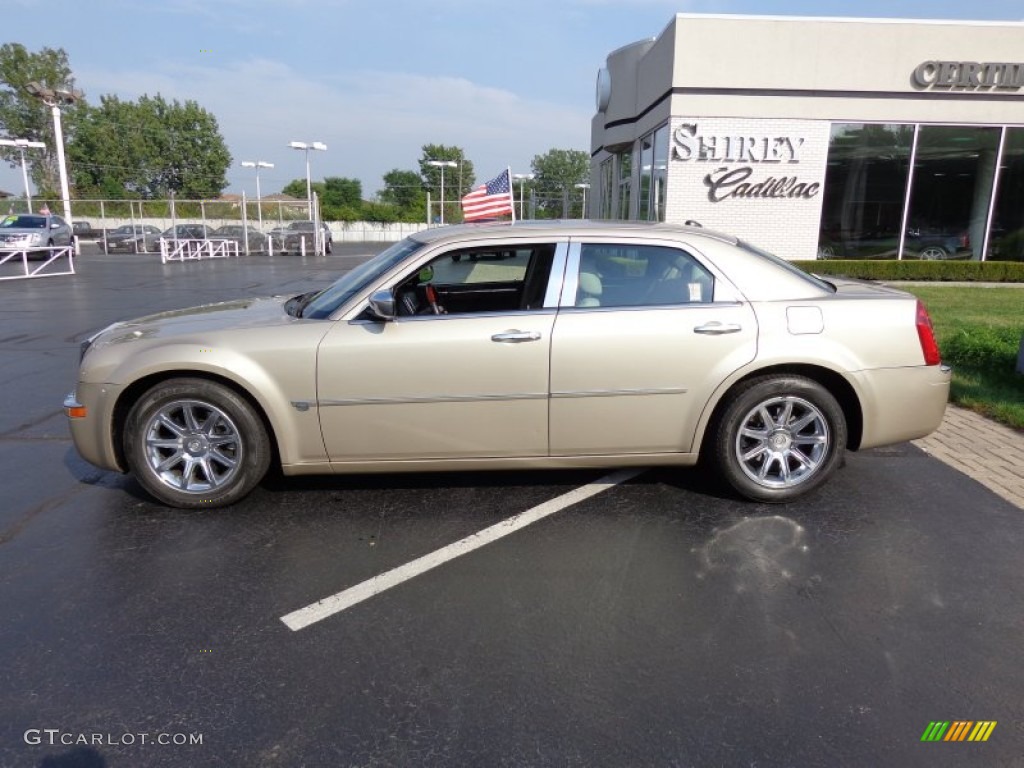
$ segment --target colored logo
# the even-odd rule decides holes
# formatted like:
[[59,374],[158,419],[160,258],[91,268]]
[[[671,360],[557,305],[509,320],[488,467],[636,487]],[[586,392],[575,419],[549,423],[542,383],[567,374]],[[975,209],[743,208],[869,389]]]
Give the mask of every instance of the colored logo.
[[988,740],[998,721],[931,721],[922,736],[920,741],[953,741],[960,742],[964,741],[983,742]]

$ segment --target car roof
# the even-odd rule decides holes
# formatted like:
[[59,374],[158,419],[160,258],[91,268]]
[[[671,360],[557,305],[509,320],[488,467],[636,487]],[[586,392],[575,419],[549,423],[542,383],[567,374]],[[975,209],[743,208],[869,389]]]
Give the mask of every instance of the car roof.
[[739,242],[736,237],[696,225],[681,225],[650,222],[605,220],[524,220],[513,222],[498,222],[455,225],[435,227],[415,233],[412,238],[425,244],[480,236],[553,237],[592,236],[666,236],[670,237],[699,235],[735,245]]

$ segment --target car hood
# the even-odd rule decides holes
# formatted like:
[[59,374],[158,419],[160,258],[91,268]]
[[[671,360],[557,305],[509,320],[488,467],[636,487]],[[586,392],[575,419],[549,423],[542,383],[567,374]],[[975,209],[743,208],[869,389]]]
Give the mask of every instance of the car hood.
[[243,299],[162,312],[114,324],[106,328],[94,337],[94,342],[101,345],[125,342],[141,339],[166,339],[178,336],[194,336],[229,330],[246,330],[279,325],[300,321],[286,313],[283,305],[291,296],[276,296],[272,297]]
[[7,228],[0,228],[0,236],[9,235],[21,236],[29,234],[33,234],[46,235],[47,229],[31,228],[5,227]]

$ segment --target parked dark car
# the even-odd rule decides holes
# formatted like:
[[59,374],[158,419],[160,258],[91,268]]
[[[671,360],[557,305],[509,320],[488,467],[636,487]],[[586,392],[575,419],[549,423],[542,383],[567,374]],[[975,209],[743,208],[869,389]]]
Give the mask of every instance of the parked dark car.
[[147,233],[137,238],[137,252],[160,252],[160,240],[170,241],[183,240],[200,240],[207,239],[213,230],[206,225],[198,224],[177,224],[161,232]]
[[969,231],[962,228],[951,229],[920,227],[910,227],[907,232],[904,249],[904,258],[911,258],[915,257],[926,260],[971,259],[973,255],[970,238]]
[[104,234],[104,230],[94,228],[91,222],[81,220],[77,220],[72,222],[73,235],[77,237],[81,240],[93,240],[102,238]]
[[159,236],[160,230],[155,226],[151,225],[129,224],[120,226],[106,233],[104,240],[106,252],[136,253],[139,238],[145,235],[154,235]]
[[[315,249],[315,225],[313,221],[292,221],[283,231],[279,230],[280,234],[276,237],[271,233],[275,249],[279,248],[287,253],[313,253]],[[325,222],[320,224],[323,240],[324,253],[332,253],[333,240],[331,230]]]
[[[823,229],[819,240],[817,258],[822,259],[842,258],[863,259],[894,259],[898,257],[900,243],[898,231],[867,231],[854,233]],[[944,260],[951,259],[970,259],[973,255],[968,230],[958,228],[949,229],[920,227],[909,227],[905,236],[903,258],[908,259]]]
[[209,233],[209,239],[215,240],[219,239],[232,241],[237,243],[239,252],[245,253],[247,243],[249,252],[263,252],[267,250],[267,236],[252,227],[244,227],[240,225],[225,225]]

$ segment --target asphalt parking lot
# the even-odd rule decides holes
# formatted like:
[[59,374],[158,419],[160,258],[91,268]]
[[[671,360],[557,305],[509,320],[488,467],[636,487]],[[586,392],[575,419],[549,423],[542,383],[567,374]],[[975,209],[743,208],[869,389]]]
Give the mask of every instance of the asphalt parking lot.
[[[1021,510],[909,444],[856,454],[822,491],[786,507],[752,504],[724,495],[698,471],[648,470],[602,487],[603,472],[539,472],[270,479],[235,508],[189,512],[161,507],[130,478],[92,468],[74,454],[60,406],[72,386],[80,339],[108,322],[165,309],[251,295],[304,292],[359,262],[374,247],[338,246],[330,257],[258,257],[161,265],[157,256],[102,255],[87,246],[74,276],[1,283],[0,377],[7,406],[0,411],[0,451],[6,480],[0,512],[0,668],[0,765],[87,768],[106,766],[1011,766],[1024,765],[1024,600],[1018,585],[1024,566]],[[933,721],[997,722],[986,742],[922,742],[922,735]],[[537,519],[509,535],[445,561],[436,554],[531,510]],[[360,599],[296,628],[284,620],[323,599],[361,589]],[[385,576],[412,563],[434,566],[386,590]]]

